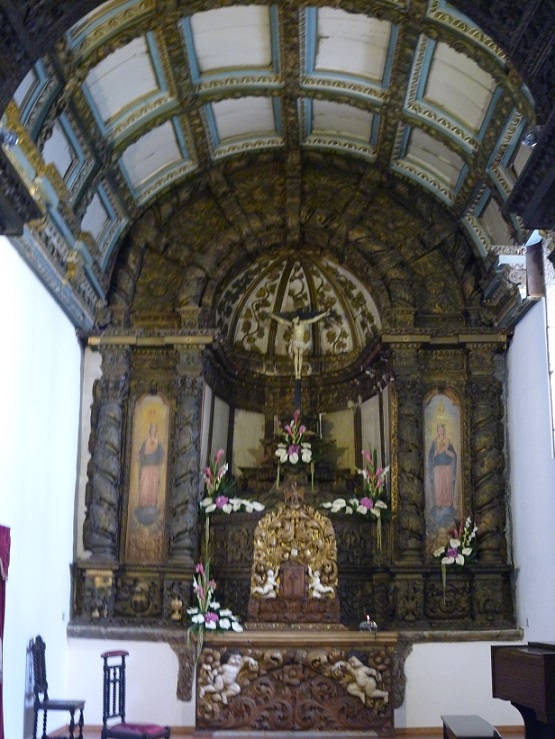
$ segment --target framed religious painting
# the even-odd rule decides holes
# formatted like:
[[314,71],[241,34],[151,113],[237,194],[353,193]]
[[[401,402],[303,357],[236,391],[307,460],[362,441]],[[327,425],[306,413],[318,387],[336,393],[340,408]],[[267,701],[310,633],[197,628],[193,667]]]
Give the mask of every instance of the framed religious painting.
[[424,415],[425,494],[426,548],[429,553],[446,541],[455,521],[462,516],[462,422],[461,403],[457,394],[448,390],[434,390],[425,398],[423,411]]
[[146,395],[139,399],[135,406],[132,421],[129,486],[125,548],[125,561],[131,563],[147,564],[163,562],[163,557],[166,493],[168,444],[170,411],[168,403],[159,395]]

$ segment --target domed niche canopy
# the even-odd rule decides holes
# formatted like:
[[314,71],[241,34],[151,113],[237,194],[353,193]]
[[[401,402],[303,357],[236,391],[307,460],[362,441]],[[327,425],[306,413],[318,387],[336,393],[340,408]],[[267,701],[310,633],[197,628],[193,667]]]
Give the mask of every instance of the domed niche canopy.
[[[354,275],[328,258],[303,250],[302,254],[294,252],[266,255],[255,260],[231,279],[224,288],[216,307],[217,328],[226,339],[226,351],[246,369],[267,375],[280,376],[292,373],[292,359],[289,352],[292,329],[291,321],[297,314],[303,320],[328,312],[324,316],[304,325],[303,375],[327,374],[343,370],[358,360],[361,354],[379,334],[381,323],[377,308],[368,291]],[[285,319],[285,324],[275,319],[276,315]]]

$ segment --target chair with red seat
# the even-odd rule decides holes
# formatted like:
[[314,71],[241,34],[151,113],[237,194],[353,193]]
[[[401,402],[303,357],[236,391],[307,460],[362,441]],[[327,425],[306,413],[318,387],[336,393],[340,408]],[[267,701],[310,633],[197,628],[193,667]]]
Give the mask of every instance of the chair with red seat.
[[[130,654],[123,650],[107,651],[101,655],[103,662],[103,726],[100,739],[170,739],[170,727],[146,723],[130,723],[126,721],[125,712],[126,682],[126,657]],[[118,722],[109,725],[109,720],[118,718]]]

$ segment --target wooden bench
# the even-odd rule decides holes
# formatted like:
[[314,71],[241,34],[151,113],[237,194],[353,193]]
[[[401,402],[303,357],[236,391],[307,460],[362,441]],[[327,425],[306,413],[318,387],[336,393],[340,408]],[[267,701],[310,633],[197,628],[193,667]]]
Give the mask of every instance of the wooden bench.
[[501,736],[495,727],[478,715],[446,715],[441,717],[443,724],[443,739],[501,739]]

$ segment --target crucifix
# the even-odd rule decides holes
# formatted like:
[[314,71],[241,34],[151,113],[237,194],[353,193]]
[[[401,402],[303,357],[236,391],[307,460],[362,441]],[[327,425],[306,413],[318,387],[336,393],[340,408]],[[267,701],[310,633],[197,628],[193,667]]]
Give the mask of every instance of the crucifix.
[[309,347],[309,342],[305,340],[305,330],[308,325],[316,323],[329,315],[331,311],[327,310],[322,312],[306,311],[301,311],[277,313],[271,313],[270,317],[279,323],[291,327],[291,335],[288,350],[293,359],[294,365],[295,395],[295,403],[296,407],[300,407],[301,382],[303,363],[303,354]]

